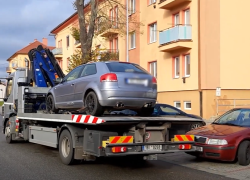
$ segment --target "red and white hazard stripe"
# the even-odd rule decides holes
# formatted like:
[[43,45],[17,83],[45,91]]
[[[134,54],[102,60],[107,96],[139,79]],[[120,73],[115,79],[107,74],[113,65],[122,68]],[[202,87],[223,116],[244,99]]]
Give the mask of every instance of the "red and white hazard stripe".
[[19,119],[16,119],[16,129],[15,127],[16,130],[19,129]]
[[100,124],[105,122],[105,121],[97,117],[89,115],[72,115],[72,118],[73,122],[79,123],[94,124]]

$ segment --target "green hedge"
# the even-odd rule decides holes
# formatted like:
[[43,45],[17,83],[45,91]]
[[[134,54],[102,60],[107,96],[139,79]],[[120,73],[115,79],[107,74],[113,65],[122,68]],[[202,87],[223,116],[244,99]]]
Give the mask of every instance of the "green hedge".
[[0,106],[1,106],[5,103],[3,101],[0,101]]

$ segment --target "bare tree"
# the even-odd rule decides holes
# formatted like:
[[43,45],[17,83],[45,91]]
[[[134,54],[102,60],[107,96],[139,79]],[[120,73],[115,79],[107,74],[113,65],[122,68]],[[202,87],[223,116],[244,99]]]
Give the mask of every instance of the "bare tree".
[[[127,15],[126,14],[126,5],[122,3],[124,0],[75,0],[74,5],[77,11],[78,15],[79,28],[77,27],[73,27],[71,33],[75,40],[81,42],[81,52],[80,56],[78,51],[72,56],[72,60],[77,57],[81,57],[82,64],[86,63],[93,60],[92,56],[94,53],[96,57],[99,56],[96,52],[93,53],[92,47],[93,37],[100,35],[104,32],[112,29],[116,31],[119,36],[122,36],[126,34]],[[138,15],[134,14],[133,16],[129,16],[129,27],[130,31],[136,32],[141,34],[140,30],[140,26],[144,26],[138,19]],[[117,6],[116,16],[110,16],[109,11]],[[78,63],[71,63],[75,66],[81,61],[77,60]],[[133,11],[130,8],[129,11]],[[108,58],[102,58],[106,60]],[[110,56],[105,57],[111,57]]]

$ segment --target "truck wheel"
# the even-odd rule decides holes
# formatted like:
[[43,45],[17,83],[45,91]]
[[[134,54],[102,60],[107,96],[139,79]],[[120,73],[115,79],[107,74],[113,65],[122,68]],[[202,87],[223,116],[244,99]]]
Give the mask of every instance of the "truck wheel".
[[6,142],[10,144],[11,143],[13,142],[11,133],[10,132],[10,128],[9,119],[6,123],[5,130]]
[[50,112],[54,113],[58,113],[59,110],[55,108],[55,106],[54,99],[52,95],[49,95],[46,100],[46,108],[47,112],[52,113]]
[[103,114],[104,112],[103,108],[102,107],[99,103],[99,101],[96,95],[93,91],[92,91],[88,93],[84,100],[84,103],[86,107],[87,108],[86,113],[93,116],[99,116]]
[[73,164],[74,160],[74,151],[72,138],[70,132],[67,130],[63,130],[63,131],[60,136],[59,143],[59,151],[60,157],[63,163],[67,165],[69,165]]
[[250,142],[248,141],[244,141],[240,143],[238,150],[238,160],[240,165],[245,166],[249,165],[250,161]]

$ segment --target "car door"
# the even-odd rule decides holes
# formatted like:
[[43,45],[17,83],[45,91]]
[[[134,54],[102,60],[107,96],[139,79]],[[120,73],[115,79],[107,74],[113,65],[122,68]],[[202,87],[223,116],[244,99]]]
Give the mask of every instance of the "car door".
[[84,91],[85,93],[87,89],[89,83],[94,82],[95,82],[96,78],[97,72],[96,64],[92,63],[94,64],[89,64],[85,65],[84,69],[82,70],[80,75],[78,79],[76,81],[75,85],[75,89],[74,93],[75,97],[74,108],[82,108],[83,106]]
[[79,75],[83,67],[81,66],[78,67],[74,69],[66,76],[65,77],[60,84],[59,84],[54,88],[55,96],[56,101],[58,108],[73,108],[74,102],[74,94],[75,82]]

